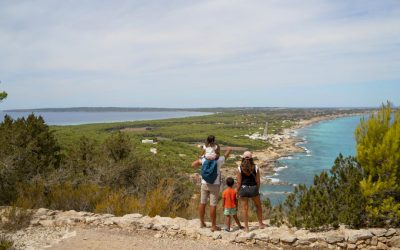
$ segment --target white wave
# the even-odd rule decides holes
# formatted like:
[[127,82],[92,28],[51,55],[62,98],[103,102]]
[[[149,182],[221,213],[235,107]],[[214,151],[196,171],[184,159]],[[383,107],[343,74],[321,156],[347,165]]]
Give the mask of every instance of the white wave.
[[288,167],[286,164],[285,166],[277,167],[276,166],[273,170],[277,172],[281,171],[288,168]]
[[280,160],[286,160],[284,159],[290,160],[294,158],[291,156],[283,156],[285,157],[281,157]]
[[280,181],[280,179],[276,178],[266,178],[269,180],[273,183],[279,183]]
[[262,193],[264,194],[262,195],[275,194],[288,194],[292,192],[288,191],[267,191]]

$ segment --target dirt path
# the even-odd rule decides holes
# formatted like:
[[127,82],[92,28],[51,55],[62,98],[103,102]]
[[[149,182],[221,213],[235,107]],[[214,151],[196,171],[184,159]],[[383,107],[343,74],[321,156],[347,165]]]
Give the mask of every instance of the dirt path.
[[163,238],[158,238],[154,237],[157,232],[152,232],[148,230],[140,231],[136,231],[129,233],[118,230],[106,229],[76,229],[76,236],[65,239],[49,248],[45,249],[58,250],[68,250],[72,249],[93,250],[113,250],[136,249],[147,249],[170,250],[183,249],[198,250],[202,249],[217,250],[227,248],[231,250],[242,249],[263,249],[259,246],[247,245],[236,245],[232,243],[218,241],[214,241],[210,239],[201,239],[197,240],[185,239]]

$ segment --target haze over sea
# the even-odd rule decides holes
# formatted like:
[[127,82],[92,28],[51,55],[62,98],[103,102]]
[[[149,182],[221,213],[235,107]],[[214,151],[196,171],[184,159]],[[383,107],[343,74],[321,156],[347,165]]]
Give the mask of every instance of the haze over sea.
[[[74,125],[96,123],[120,122],[127,121],[150,120],[162,119],[175,118],[180,118],[184,117],[206,115],[212,113],[202,112],[178,111],[154,111],[150,112],[34,112],[34,114],[42,116],[48,125]],[[8,112],[0,111],[0,120],[3,120],[3,117],[7,114],[14,119],[27,116],[33,112]]]
[[354,132],[362,116],[352,116],[338,119],[323,121],[295,131],[295,135],[304,140],[299,146],[304,147],[307,151],[304,153],[297,153],[291,156],[281,158],[278,162],[277,171],[274,176],[267,177],[276,182],[287,182],[287,185],[265,185],[260,189],[265,196],[270,198],[273,204],[283,202],[288,192],[293,191],[294,185],[303,184],[312,185],[314,176],[325,170],[328,171],[333,165],[335,159],[341,152],[344,156],[355,155],[355,149],[356,145],[355,141]]

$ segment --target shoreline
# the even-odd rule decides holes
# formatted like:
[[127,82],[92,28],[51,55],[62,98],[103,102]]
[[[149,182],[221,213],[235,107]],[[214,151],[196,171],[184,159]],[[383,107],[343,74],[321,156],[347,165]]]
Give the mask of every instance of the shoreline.
[[[369,114],[365,112],[359,112],[359,113],[328,115],[318,116],[307,119],[302,119],[296,122],[294,126],[288,129],[284,129],[282,133],[270,135],[268,140],[272,145],[271,147],[261,150],[254,151],[253,156],[257,158],[256,163],[262,171],[261,184],[266,185],[288,185],[288,183],[280,181],[276,181],[267,178],[274,176],[272,175],[279,171],[276,164],[278,160],[284,157],[289,157],[296,153],[304,153],[307,151],[302,147],[297,145],[305,141],[301,138],[297,137],[296,132],[298,130],[315,124],[324,121],[332,120],[340,118],[347,117]],[[235,176],[236,169],[231,169],[223,171],[223,175],[228,176]]]

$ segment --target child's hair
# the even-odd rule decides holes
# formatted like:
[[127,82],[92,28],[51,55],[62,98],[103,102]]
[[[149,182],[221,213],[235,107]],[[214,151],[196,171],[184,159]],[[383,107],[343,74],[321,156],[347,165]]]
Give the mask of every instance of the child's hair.
[[228,187],[232,187],[234,184],[234,179],[232,177],[228,177],[226,180],[226,183]]
[[206,143],[205,143],[207,147],[210,146],[214,146],[215,144],[215,136],[213,135],[209,135],[206,140]]

